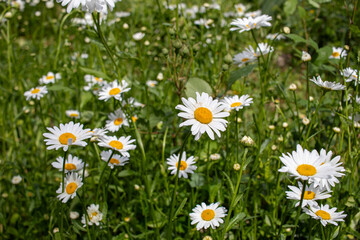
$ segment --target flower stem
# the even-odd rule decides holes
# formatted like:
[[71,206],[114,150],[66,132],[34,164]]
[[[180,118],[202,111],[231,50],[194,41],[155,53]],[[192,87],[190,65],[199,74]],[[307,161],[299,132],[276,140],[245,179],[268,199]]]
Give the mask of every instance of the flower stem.
[[105,171],[115,151],[116,150],[112,150],[112,152],[105,166],[103,167],[100,177],[98,184],[98,186],[96,192],[96,200],[98,203],[98,196],[99,190],[101,183],[101,181],[103,177]]
[[306,181],[304,180],[303,179],[302,184],[303,184],[301,196],[300,203],[299,205],[297,214],[294,226],[295,226],[292,234],[291,240],[294,240],[295,235],[299,219],[301,213],[302,205],[304,197],[304,195],[306,187]]
[[[69,150],[65,151],[63,160],[62,173],[62,192],[64,192],[65,188],[65,183],[64,185],[65,179],[65,164],[68,152],[68,151]],[[64,217],[64,209],[62,204],[61,207],[61,225],[60,229],[61,239],[64,239],[63,233],[64,233],[63,225]]]

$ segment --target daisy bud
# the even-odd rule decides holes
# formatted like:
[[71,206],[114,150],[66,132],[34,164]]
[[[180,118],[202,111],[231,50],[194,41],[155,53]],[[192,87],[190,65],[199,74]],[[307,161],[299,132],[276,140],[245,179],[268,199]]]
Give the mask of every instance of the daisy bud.
[[2,198],[7,198],[8,197],[8,193],[2,193],[1,197],[2,195]]
[[302,61],[307,62],[305,61],[310,61],[311,60],[311,56],[308,52],[304,51],[302,51],[302,58],[301,56]]
[[53,232],[54,234],[59,232],[59,228],[55,227],[53,230]]
[[309,96],[309,100],[311,103],[314,99],[312,96]]
[[307,118],[305,116],[302,120],[302,122],[304,125],[308,125],[310,122],[311,121]]
[[212,19],[208,19],[206,23],[208,25],[210,25],[214,23],[214,20]]
[[8,12],[3,16],[8,19],[12,18],[13,15],[12,12]]
[[233,60],[232,55],[228,53],[224,58],[224,62],[228,64],[232,64]]
[[124,23],[123,26],[124,29],[129,29],[129,25],[126,23]]
[[11,181],[13,185],[14,184],[15,185],[20,183],[22,179],[23,178],[19,175],[15,176],[14,176]]
[[244,136],[241,140],[240,142],[245,146],[253,146],[255,143],[252,138],[248,136]]
[[162,81],[164,78],[163,73],[160,72],[160,74],[159,72],[156,78],[157,80]]
[[283,142],[284,138],[283,140],[283,136],[280,136],[276,139],[280,142]]
[[142,40],[145,35],[145,34],[141,32],[138,32],[133,35],[133,39],[136,41],[138,41]]
[[209,3],[205,3],[202,5],[206,8],[210,7],[210,4]]
[[350,49],[349,45],[344,45],[345,50],[349,51]]
[[79,218],[79,213],[75,211],[70,211],[70,218],[74,220],[78,218]]
[[292,84],[288,87],[289,90],[294,91],[297,89],[296,83],[295,85],[294,83]]
[[288,123],[287,122],[283,122],[282,125],[283,128],[287,128],[288,127]]
[[219,160],[221,158],[220,154],[216,153],[215,154],[211,154],[210,156],[210,160]]
[[134,186],[135,190],[138,190],[136,191],[140,190],[140,186],[136,184]]
[[274,151],[277,150],[277,146],[276,145],[272,145],[271,149]]
[[274,125],[270,125],[268,126],[269,130],[274,130],[275,128],[275,126]]
[[235,163],[233,166],[233,168],[235,171],[239,171],[241,166],[240,165],[239,163]]
[[141,31],[146,31],[147,29],[144,25],[142,28],[141,26]]
[[126,234],[123,236],[127,239],[130,237],[128,236],[130,235]]
[[214,239],[210,236],[206,236],[201,240],[212,240]]
[[338,127],[333,127],[333,131],[336,133],[340,133],[341,131],[342,130]]
[[290,28],[288,27],[284,27],[283,29],[284,33],[289,34],[290,34]]
[[145,46],[149,46],[150,44],[150,43],[147,39],[144,43]]

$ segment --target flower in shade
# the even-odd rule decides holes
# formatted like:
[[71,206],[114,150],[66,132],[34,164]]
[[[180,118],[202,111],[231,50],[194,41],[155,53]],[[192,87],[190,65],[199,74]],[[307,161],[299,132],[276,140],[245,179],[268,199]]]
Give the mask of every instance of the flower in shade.
[[177,171],[178,167],[179,169],[179,173],[178,177],[181,178],[181,177],[188,178],[188,173],[193,173],[193,171],[197,169],[197,166],[193,165],[195,164],[195,159],[192,155],[188,158],[186,158],[186,152],[183,152],[181,158],[180,162],[180,166],[178,166],[180,154],[176,155],[174,154],[170,156],[167,160],[168,170],[170,170],[172,175],[175,175]]
[[59,194],[57,197],[64,203],[66,203],[70,198],[73,199],[76,195],[76,191],[83,185],[81,176],[76,173],[71,173],[66,176],[65,180],[64,191],[63,188],[62,190],[63,186],[61,182],[59,189],[55,192]]
[[101,222],[103,217],[103,213],[99,211],[99,205],[97,204],[91,204],[87,209],[87,215],[85,214],[83,214],[81,221],[81,222],[85,228],[87,223],[90,226],[94,224],[97,226],[99,226],[100,222]]
[[343,77],[344,76],[346,82],[349,82],[354,81],[355,85],[356,86],[358,82],[359,78],[359,75],[357,70],[353,70],[353,69],[349,67],[344,69],[342,70],[344,71],[340,71],[340,73]]
[[324,81],[323,82],[320,76],[316,76],[318,77],[314,77],[311,79],[309,80],[311,81],[320,87],[326,90],[345,90],[345,86],[339,83]]
[[331,55],[330,54],[329,59],[338,59],[343,58],[347,56],[347,53],[345,49],[344,51],[344,49],[340,47],[340,48],[333,47],[332,49],[333,51]]
[[47,88],[46,86],[39,86],[35,88],[32,88],[28,91],[25,92],[24,95],[25,96],[27,101],[29,101],[31,99],[35,99],[40,100],[44,95],[48,93]]
[[208,206],[203,202],[200,206],[199,204],[194,208],[192,210],[193,212],[189,214],[190,216],[191,221],[191,225],[197,224],[196,226],[197,230],[199,230],[203,228],[206,229],[210,227],[211,225],[212,229],[214,229],[220,226],[220,224],[224,222],[222,218],[224,218],[227,214],[226,215],[227,210],[223,207],[219,207],[220,203],[213,203]]
[[235,55],[233,59],[234,63],[239,65],[238,66],[240,67],[246,63],[255,61],[256,60],[256,56],[255,56],[254,52],[252,52],[248,49],[246,49],[240,53]]
[[[77,157],[70,154],[69,154],[66,161],[65,162],[65,173],[78,171],[82,169],[83,169],[84,165],[83,161]],[[59,169],[59,171],[63,171],[64,159],[63,157],[58,157],[52,164],[53,167]]]
[[121,81],[121,83],[117,83],[119,82],[116,80],[111,83],[107,85],[104,86],[99,93],[99,100],[102,100],[107,101],[111,98],[113,97],[114,98],[117,100],[121,100],[121,94],[130,90],[130,88],[127,88],[128,85],[126,81],[124,80]]
[[344,211],[338,212],[336,212],[337,208],[332,208],[330,209],[329,205],[325,204],[327,205],[316,206],[312,206],[311,205],[309,209],[306,208],[304,209],[305,213],[316,219],[320,220],[321,224],[325,226],[329,223],[330,223],[337,226],[339,221],[344,221],[344,218],[348,215],[344,214],[343,215]]
[[213,98],[206,93],[201,93],[201,95],[196,91],[196,100],[190,97],[189,99],[182,98],[183,105],[180,104],[176,106],[176,109],[181,110],[178,116],[187,119],[186,121],[180,124],[180,127],[185,126],[191,126],[191,131],[194,136],[197,141],[205,131],[211,139],[214,140],[214,131],[219,137],[221,136],[220,131],[226,131],[227,122],[224,118],[230,115],[228,112],[224,112],[225,106],[217,100],[213,100]]
[[158,82],[157,81],[149,80],[147,82],[146,80],[146,85],[149,87],[155,87],[156,86]]
[[106,129],[107,129],[112,132],[116,132],[117,131],[123,126],[129,126],[129,124],[124,113],[123,113],[121,109],[117,109],[114,113],[110,113],[106,122]]
[[236,12],[239,17],[243,16],[246,10],[246,6],[243,4],[240,3],[235,5]]
[[243,107],[248,106],[252,103],[253,103],[253,99],[248,95],[243,95],[240,97],[237,95],[230,97],[225,97],[223,102],[226,106],[226,109],[229,110],[234,110],[238,111],[241,109],[243,109]]
[[266,37],[266,39],[273,40],[280,40],[285,39],[285,36],[282,34],[278,33],[274,33],[272,34],[268,34]]
[[132,144],[135,140],[134,139],[130,139],[131,137],[132,136],[122,137],[118,138],[114,136],[108,136],[104,138],[98,143],[98,145],[103,147],[110,148],[119,152],[124,156],[130,157],[130,154],[127,152],[130,150],[134,150],[136,147],[136,145]]
[[[315,201],[325,199],[331,197],[330,191],[328,191],[319,187],[315,187],[314,184],[309,185],[311,186],[306,186],[305,189],[302,205],[301,207],[303,208],[307,205],[311,206],[316,205],[317,207],[318,203]],[[297,200],[295,207],[299,206],[300,204],[302,190],[303,186],[302,183],[298,182],[299,187],[293,186],[288,186],[291,191],[286,191],[287,199]]]
[[73,145],[81,146],[83,147],[88,144],[83,140],[85,140],[91,137],[90,129],[83,129],[83,125],[79,123],[70,122],[65,124],[60,124],[60,128],[56,127],[50,128],[51,127],[46,128],[52,133],[44,133],[43,135],[46,139],[44,140],[48,146],[47,150],[63,148],[64,152],[68,150],[68,146]]
[[240,33],[245,31],[249,31],[252,29],[258,29],[261,27],[270,27],[271,25],[270,21],[272,20],[272,17],[267,15],[259,15],[261,16],[244,18],[239,18],[229,23],[235,27],[230,28],[230,31],[235,31],[239,30]]
[[[113,166],[124,166],[129,160],[129,158],[125,156],[121,156],[117,154],[112,154],[112,150],[107,150],[109,151],[102,151],[100,155],[101,155],[101,159],[106,162],[108,162],[109,161],[108,166],[112,169],[115,167]],[[110,162],[109,160],[110,156],[111,156]]]
[[75,110],[68,110],[65,112],[68,117],[78,119],[80,118],[80,114],[79,111]]
[[42,86],[42,84],[46,84],[55,83],[55,80],[61,79],[61,77],[60,73],[53,74],[55,73],[51,72],[48,72],[47,75],[42,76],[39,80],[39,82]]

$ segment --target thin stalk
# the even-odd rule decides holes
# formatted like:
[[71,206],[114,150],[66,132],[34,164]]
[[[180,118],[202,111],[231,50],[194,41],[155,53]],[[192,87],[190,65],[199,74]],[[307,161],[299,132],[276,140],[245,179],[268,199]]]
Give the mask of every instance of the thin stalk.
[[112,152],[105,166],[103,167],[100,177],[98,184],[98,186],[96,192],[96,202],[98,202],[98,196],[99,190],[101,183],[101,181],[103,177],[105,171],[115,151],[116,150],[112,150]]
[[295,235],[299,219],[301,213],[302,205],[304,197],[304,195],[306,187],[306,181],[304,180],[303,179],[302,184],[303,184],[301,196],[300,203],[298,209],[298,210],[295,222],[295,226],[291,237],[291,240],[294,240]]
[[320,223],[321,226],[322,240],[327,240],[325,232],[325,227],[321,224]]
[[[68,152],[69,148],[66,152],[65,150],[63,161],[62,172],[62,192],[64,192],[65,188],[65,183],[64,185],[65,179],[65,165],[66,159]],[[61,224],[60,231],[61,239],[64,239],[64,234],[63,236],[64,231],[63,227],[64,215],[64,209],[62,204],[61,206]]]
[[310,100],[309,85],[309,66],[307,61],[306,64],[306,73],[307,89],[306,88],[307,96],[307,110],[306,115],[309,119],[310,107]]
[[90,219],[88,215],[88,213],[86,209],[86,206],[83,200],[82,199],[81,195],[78,192],[77,195],[81,203],[83,210],[84,211],[86,216],[85,217],[85,221],[86,225],[87,233],[89,240],[91,240],[91,236],[88,223],[88,219]]
[[296,121],[298,130],[298,134],[300,134],[300,127],[299,118],[299,114],[297,100],[295,91],[291,91],[293,92],[294,99],[296,110]]
[[[313,117],[311,117],[310,124],[304,140],[304,143],[307,144],[307,140],[311,131],[314,121]],[[319,108],[326,93],[325,91],[322,91],[322,95],[321,96],[318,104],[315,111],[314,116],[316,116],[318,112]],[[320,124],[320,121],[319,122]]]

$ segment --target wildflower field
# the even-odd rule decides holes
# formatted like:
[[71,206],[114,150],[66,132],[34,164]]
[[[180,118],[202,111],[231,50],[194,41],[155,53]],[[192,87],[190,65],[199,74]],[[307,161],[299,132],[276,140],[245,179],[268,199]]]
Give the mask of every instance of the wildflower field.
[[145,0],[2,0],[0,4],[0,62],[0,133],[0,239],[215,239],[360,239],[359,131],[360,125],[359,73],[360,69],[360,13],[358,0],[263,0],[253,1]]

